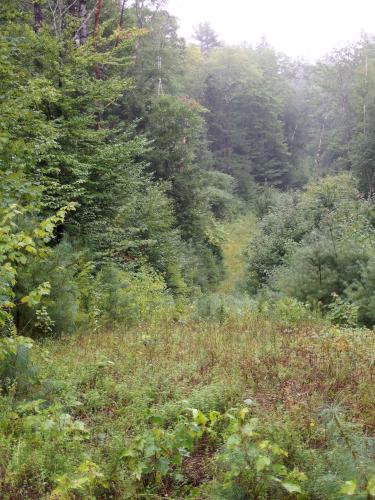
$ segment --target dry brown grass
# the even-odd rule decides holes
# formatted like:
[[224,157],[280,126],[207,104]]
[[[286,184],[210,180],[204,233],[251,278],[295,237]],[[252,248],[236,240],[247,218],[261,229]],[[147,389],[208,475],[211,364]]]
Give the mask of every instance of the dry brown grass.
[[259,408],[272,412],[287,411],[291,416],[298,415],[300,422],[309,421],[319,408],[327,404],[338,403],[344,405],[354,418],[361,420],[368,429],[375,429],[374,357],[375,338],[372,332],[360,331],[346,331],[310,323],[302,324],[287,330],[282,326],[255,315],[229,321],[223,325],[213,322],[188,322],[182,324],[172,321],[141,327],[130,331],[100,332],[90,335],[81,335],[55,342],[49,348],[53,360],[49,370],[78,385],[84,394],[91,390],[102,391],[105,404],[101,410],[102,418],[115,419],[118,414],[125,415],[136,410],[132,405],[132,398],[140,399],[144,393],[147,407],[157,408],[170,403],[192,398],[216,384],[223,393],[218,404],[240,404],[244,398],[255,398]]

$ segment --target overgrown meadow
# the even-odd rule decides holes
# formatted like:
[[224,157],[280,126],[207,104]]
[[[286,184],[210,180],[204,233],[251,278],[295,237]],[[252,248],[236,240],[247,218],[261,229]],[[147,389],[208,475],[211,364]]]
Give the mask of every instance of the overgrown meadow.
[[[234,498],[370,498],[374,490],[374,371],[374,334],[368,329],[335,326],[313,315],[293,299],[280,300],[266,313],[258,311],[260,306],[241,298],[235,291],[242,274],[240,270],[222,285],[233,295],[219,293],[199,299],[194,305],[162,308],[133,327],[101,328],[21,347],[13,364],[17,372],[9,372],[1,401],[1,488],[4,498]],[[225,248],[231,258],[244,250],[237,236],[246,224],[255,229],[253,217],[242,219],[234,228],[235,241],[228,239]]]
[[180,37],[177,22],[163,0],[1,0],[0,5],[0,498],[6,500],[154,499],[261,500],[306,499],[310,500],[375,499],[375,169],[375,79],[374,38],[370,35],[314,64],[292,60],[263,41],[256,46],[226,46],[207,22],[196,27],[192,44]]

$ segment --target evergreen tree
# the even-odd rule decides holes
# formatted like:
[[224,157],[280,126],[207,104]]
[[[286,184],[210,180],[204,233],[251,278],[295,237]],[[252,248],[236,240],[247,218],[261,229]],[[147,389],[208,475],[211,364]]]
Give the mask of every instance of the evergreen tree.
[[221,46],[221,42],[219,41],[218,36],[212,28],[209,22],[205,22],[199,24],[194,30],[194,39],[198,41],[202,54],[207,54],[210,50]]
[[284,139],[283,126],[281,119],[282,103],[280,96],[274,85],[274,78],[267,74],[266,67],[262,68],[257,55],[252,49],[226,49],[215,50],[209,58],[204,103],[210,112],[207,114],[208,138],[215,156],[216,168],[232,175],[239,180],[242,196],[247,197],[251,196],[252,180],[262,183],[269,183],[280,187],[287,186],[289,175],[289,157],[286,143]]

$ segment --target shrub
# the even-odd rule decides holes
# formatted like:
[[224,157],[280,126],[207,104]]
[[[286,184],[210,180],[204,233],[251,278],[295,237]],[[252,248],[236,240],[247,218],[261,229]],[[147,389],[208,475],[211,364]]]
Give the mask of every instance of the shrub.
[[[344,319],[337,309],[335,314],[331,306],[334,296],[352,308],[351,316],[346,318],[352,325],[355,317],[354,311],[358,309],[357,322],[371,326],[374,320],[371,310],[372,300],[375,291],[370,267],[375,255],[375,237],[373,221],[374,206],[371,200],[367,201],[361,199],[352,179],[344,174],[336,177],[329,177],[317,184],[310,185],[302,195],[282,195],[277,204],[260,222],[260,230],[251,244],[249,251],[248,290],[256,293],[263,287],[267,287],[286,296],[292,297],[315,308],[331,309],[331,320],[342,322]],[[366,283],[366,293],[364,293],[364,283]]]
[[38,381],[38,373],[36,368],[32,361],[31,357],[32,341],[27,338],[18,336],[0,338],[0,389],[7,391],[11,390],[13,393],[22,394],[30,390],[31,386]]
[[[17,283],[16,294],[19,300],[19,304],[16,309],[17,328],[30,336],[49,336],[64,333],[72,333],[79,326],[81,302],[81,296],[85,291],[82,287],[81,276],[85,269],[85,261],[82,253],[77,251],[69,241],[64,239],[60,244],[49,249],[48,253],[42,258],[32,258],[24,268],[20,271]],[[39,284],[48,281],[50,288],[50,292],[42,298],[41,302],[36,304],[22,304],[20,298],[28,294],[30,290],[37,288]]]
[[276,444],[263,437],[258,429],[259,423],[257,418],[249,418],[249,411],[246,407],[237,412],[228,412],[230,422],[225,434],[224,446],[216,458],[219,469],[218,479],[210,486],[215,498],[228,498],[239,499],[246,498],[249,492],[256,498],[283,498],[284,496],[303,493],[303,484],[307,479],[306,475],[296,468],[289,470],[285,463],[289,453]]
[[165,282],[163,278],[151,269],[145,266],[141,268],[136,272],[121,270],[118,267],[108,264],[100,271],[95,279],[93,286],[93,297],[90,306],[96,309],[104,324],[111,325],[120,323],[129,326],[142,321],[151,319],[161,314],[164,309],[173,304],[172,298],[168,295]]

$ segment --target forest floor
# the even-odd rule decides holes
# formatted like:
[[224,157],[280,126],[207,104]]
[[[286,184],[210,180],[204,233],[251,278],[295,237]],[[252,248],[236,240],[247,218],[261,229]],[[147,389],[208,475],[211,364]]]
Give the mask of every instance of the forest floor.
[[[37,362],[41,367],[43,393],[41,399],[53,404],[47,407],[38,401],[9,416],[3,408],[1,423],[14,422],[7,430],[8,441],[1,441],[0,486],[4,498],[117,498],[121,499],[202,498],[214,499],[291,498],[347,498],[337,493],[345,487],[364,492],[369,483],[369,464],[373,458],[368,439],[374,435],[374,337],[371,332],[336,328],[314,320],[287,318],[269,319],[258,313],[247,312],[214,319],[192,319],[189,315],[173,316],[140,325],[134,329],[85,333],[47,342],[37,346]],[[228,273],[218,292],[227,296],[244,276],[243,251],[246,247],[249,224],[255,226],[255,220],[243,218],[231,229],[224,251]],[[251,428],[254,424],[260,428],[255,433]],[[37,424],[38,432],[30,432]]]

